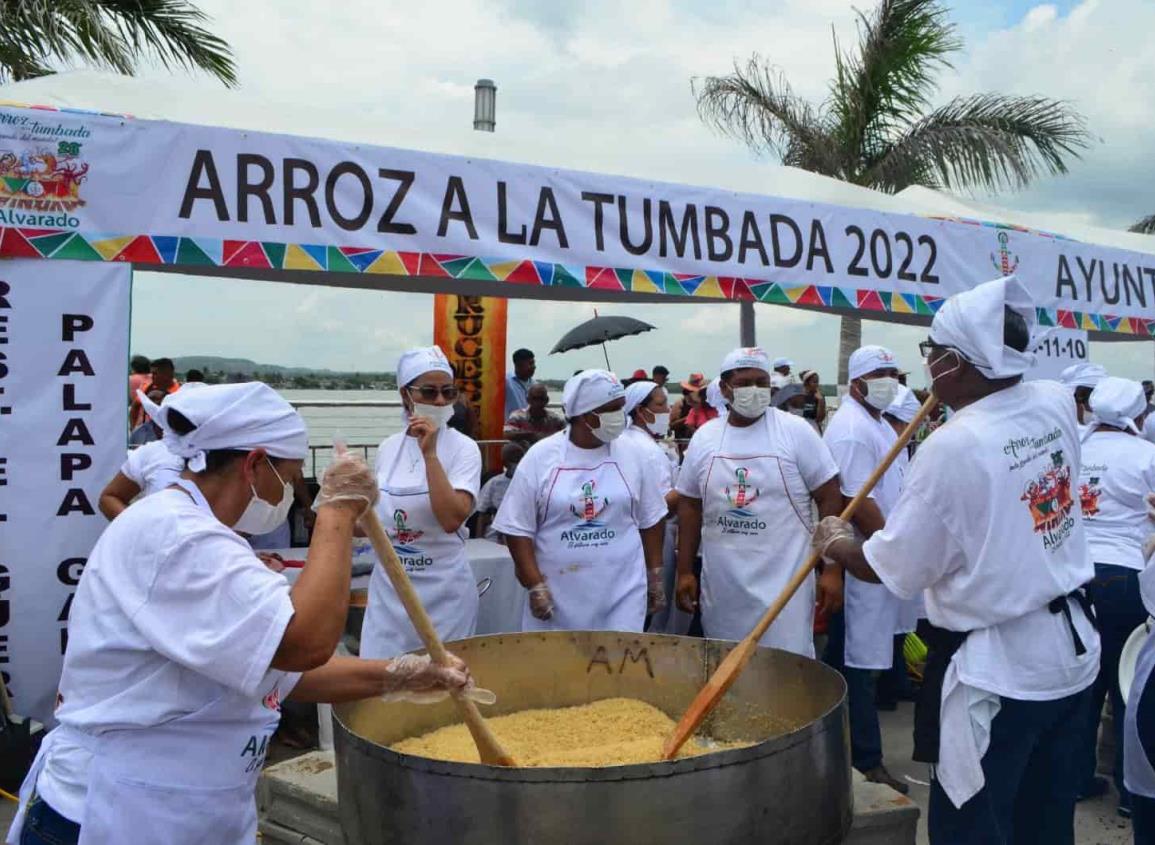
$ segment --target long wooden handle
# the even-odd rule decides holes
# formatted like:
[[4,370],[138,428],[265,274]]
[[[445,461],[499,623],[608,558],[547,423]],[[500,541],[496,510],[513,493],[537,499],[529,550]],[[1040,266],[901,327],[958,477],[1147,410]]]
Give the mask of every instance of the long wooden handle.
[[[448,665],[448,654],[393,547],[375,511],[370,507],[361,518],[360,522],[419,636],[434,662],[443,665]],[[462,696],[452,696],[478,748],[481,762],[491,765],[513,767],[517,764],[502,747],[482,716],[475,702]]]
[[[781,593],[759,620],[752,630],[725,658],[687,709],[664,745],[663,759],[672,760],[684,744],[697,730],[736,680],[756,650],[758,642],[795,594],[811,575],[822,557],[814,552],[805,563],[797,570]],[[900,435],[871,475],[841,513],[841,519],[849,521],[923,422],[938,400],[932,393],[915,416]]]

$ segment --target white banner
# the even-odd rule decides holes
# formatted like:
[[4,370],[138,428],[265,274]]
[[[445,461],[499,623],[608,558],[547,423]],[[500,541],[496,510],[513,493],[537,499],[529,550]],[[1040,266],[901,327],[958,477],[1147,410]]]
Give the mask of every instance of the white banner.
[[1026,379],[1050,379],[1057,380],[1064,369],[1075,364],[1087,362],[1089,353],[1087,331],[1064,329],[1056,329],[1035,346],[1036,358],[1035,366],[1025,375]]
[[131,267],[77,262],[0,261],[0,666],[17,712],[50,724],[66,641],[66,626],[72,597],[90,550],[107,523],[96,507],[101,490],[118,470],[126,455],[127,381]]
[[1147,335],[1155,331],[1155,256],[970,221],[940,220],[620,177],[289,136],[100,115],[3,107],[0,112],[0,256],[77,258],[186,266],[193,272],[205,266],[456,278],[466,293],[470,281],[581,287],[609,291],[701,297],[752,298],[764,301],[930,317],[942,299],[1000,275],[1017,272],[1056,326]]

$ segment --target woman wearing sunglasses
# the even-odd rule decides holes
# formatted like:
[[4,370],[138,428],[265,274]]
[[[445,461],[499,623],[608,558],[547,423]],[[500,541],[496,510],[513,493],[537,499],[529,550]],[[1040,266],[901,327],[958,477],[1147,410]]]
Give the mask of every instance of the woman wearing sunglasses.
[[[399,557],[443,641],[473,636],[478,612],[478,593],[467,555],[463,525],[472,512],[480,484],[481,462],[479,446],[471,439],[448,426],[458,394],[451,367],[442,351],[436,346],[411,350],[401,356],[396,371],[402,399],[404,430],[386,439],[378,448],[376,467],[379,489],[377,511]],[[383,568],[375,567],[370,580],[369,599],[361,634],[360,655],[366,658],[387,657],[418,649],[423,646]]]

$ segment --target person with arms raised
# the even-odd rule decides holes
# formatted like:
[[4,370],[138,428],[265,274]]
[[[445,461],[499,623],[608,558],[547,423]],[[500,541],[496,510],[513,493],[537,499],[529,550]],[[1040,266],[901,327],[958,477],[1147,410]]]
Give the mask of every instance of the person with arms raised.
[[1030,843],[1068,845],[1074,842],[1074,814],[1081,744],[1077,727],[1086,719],[1089,691],[1098,670],[1099,640],[1079,589],[1094,576],[1074,486],[1079,475],[1081,448],[1075,410],[1068,391],[1052,381],[1022,381],[1035,361],[1031,349],[1036,307],[1021,283],[1008,276],[949,298],[933,319],[928,340],[920,345],[936,395],[956,413],[921,446],[904,479],[902,493],[882,528],[862,543],[851,525],[834,516],[823,519],[814,535],[814,549],[863,581],[879,581],[898,597],[909,600],[925,590],[930,650],[915,716],[915,759],[934,764],[928,820],[930,843]]
[[[804,419],[770,407],[770,362],[764,350],[756,347],[734,350],[722,361],[721,390],[730,408],[728,415],[705,424],[692,438],[677,480],[679,531],[677,593],[678,607],[691,615],[701,602],[701,621],[706,637],[737,640],[746,636],[809,555],[812,500],[822,516],[839,513],[842,502],[835,463],[820,437]],[[775,647],[814,657],[813,622],[816,593],[814,579],[808,579],[760,641],[762,645]],[[842,580],[838,568],[828,569],[818,579],[824,605],[830,610],[841,606]],[[692,568],[700,547],[702,556],[701,583]]]
[[504,535],[515,564],[517,577],[529,593],[522,630],[613,630],[641,633],[646,615],[665,601],[661,591],[663,521],[668,508],[657,484],[645,477],[646,467],[636,448],[620,439],[627,426],[624,389],[616,376],[604,370],[585,370],[565,384],[562,401],[568,428],[533,445],[520,463],[494,521],[494,529]]

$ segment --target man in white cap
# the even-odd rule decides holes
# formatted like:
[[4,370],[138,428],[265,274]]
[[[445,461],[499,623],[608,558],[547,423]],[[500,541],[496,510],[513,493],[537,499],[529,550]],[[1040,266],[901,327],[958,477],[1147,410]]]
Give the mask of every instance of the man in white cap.
[[[830,618],[829,639],[824,660],[841,671],[847,682],[853,765],[871,782],[883,783],[904,794],[909,791],[908,785],[895,779],[883,765],[882,738],[875,701],[877,671],[889,671],[893,666],[894,636],[899,624],[900,600],[881,584],[862,581],[851,573],[846,577],[844,609]],[[849,357],[849,393],[828,424],[823,438],[838,467],[841,494],[848,503],[861,489],[888,452],[896,437],[881,415],[897,397],[899,369],[894,354],[885,347],[874,345],[858,349]],[[865,540],[881,529],[898,499],[902,469],[894,463],[854,514],[853,522],[857,536]]]
[[1081,743],[1072,727],[1086,719],[1088,691],[1098,671],[1099,638],[1077,592],[1093,575],[1074,486],[1080,469],[1080,441],[1075,413],[1067,391],[1051,381],[1022,381],[1035,356],[1029,352],[1037,312],[1028,292],[1013,276],[985,284],[949,299],[934,317],[928,340],[920,345],[938,398],[956,411],[953,418],[923,443],[904,480],[904,488],[883,529],[862,544],[848,524],[836,518],[823,520],[814,536],[815,549],[862,580],[878,580],[903,599],[924,591],[933,635],[916,714],[914,759],[935,764],[928,819],[931,843],[1039,842],[1071,845]]
[[[822,516],[838,513],[841,503],[836,466],[821,439],[806,420],[770,407],[770,361],[761,347],[738,349],[726,356],[721,367],[721,389],[730,408],[729,414],[703,426],[690,441],[676,487],[679,496],[678,603],[681,609],[692,614],[700,602],[703,633],[712,638],[738,640],[747,635],[808,556],[813,500]],[[760,643],[813,657],[813,621],[816,592],[813,578],[790,601]],[[832,609],[841,605],[841,575],[832,567],[818,579],[824,605]],[[700,545],[702,558],[701,585],[692,568]]]
[[1073,395],[1080,425],[1087,425],[1092,422],[1088,402],[1090,393],[1099,382],[1108,375],[1106,369],[1100,365],[1087,362],[1083,362],[1066,367],[1060,375],[1060,381]]
[[781,377],[783,386],[796,380],[792,374],[792,370],[794,366],[794,362],[790,359],[786,357],[777,357],[773,363],[773,372],[772,377],[775,374]]
[[646,465],[636,446],[619,439],[627,427],[625,390],[615,375],[604,370],[585,370],[565,384],[562,401],[568,428],[533,445],[523,458],[494,520],[494,529],[504,535],[515,564],[518,580],[529,592],[522,630],[611,630],[642,632],[646,615],[662,605],[662,561],[663,521],[669,509],[658,484],[646,478]]
[[1140,594],[1139,573],[1147,566],[1142,546],[1149,532],[1146,496],[1155,490],[1155,446],[1140,435],[1148,411],[1141,383],[1107,376],[1099,381],[1088,399],[1095,422],[1085,431],[1078,491],[1089,550],[1096,576],[1086,587],[1095,609],[1102,646],[1100,674],[1094,687],[1085,737],[1085,755],[1079,794],[1087,797],[1106,791],[1106,783],[1096,776],[1097,735],[1103,703],[1109,691],[1112,703],[1115,750],[1114,780],[1119,800],[1118,812],[1126,817],[1130,812],[1130,796],[1124,784],[1123,726],[1125,705],[1117,683],[1120,654],[1129,635],[1148,618]]
[[47,736],[21,790],[21,807],[6,841],[241,845],[257,839],[255,787],[284,698],[307,702],[358,700],[376,696],[403,697],[439,690],[465,691],[470,681],[463,663],[443,668],[415,655],[376,661],[333,656],[347,618],[353,527],[376,497],[376,480],[362,460],[339,454],[325,475],[316,501],[317,519],[307,564],[294,586],[265,567],[237,532],[260,533],[281,522],[292,500],[291,477],[308,453],[305,422],[283,398],[261,382],[180,391],[155,410],[168,447],[188,464],[172,486],[133,503],[108,526],[90,554],[72,605],[56,716],[60,725]]

